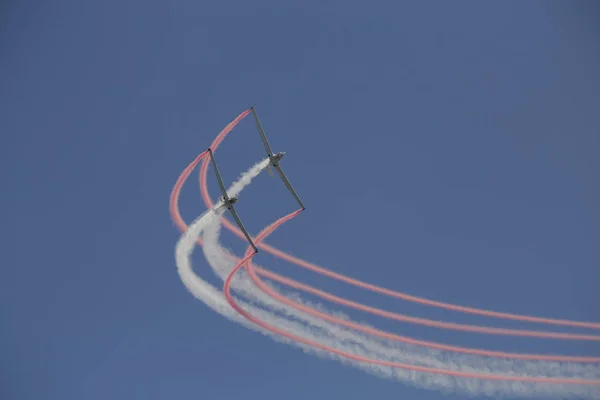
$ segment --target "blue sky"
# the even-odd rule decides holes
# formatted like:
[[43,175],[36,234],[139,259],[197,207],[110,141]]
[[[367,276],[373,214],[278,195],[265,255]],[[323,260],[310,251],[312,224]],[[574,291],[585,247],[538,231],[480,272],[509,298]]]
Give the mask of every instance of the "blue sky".
[[[168,215],[168,195],[179,173],[241,111],[255,104],[275,151],[288,151],[283,167],[307,205],[306,212],[271,237],[269,242],[295,255],[359,279],[438,300],[526,314],[598,321],[599,239],[600,64],[598,6],[592,2],[373,2],[298,2],[294,6],[274,1],[216,3],[125,0],[100,2],[59,0],[3,3],[0,19],[0,168],[4,190],[0,282],[2,399],[200,399],[408,398],[426,400],[459,398],[383,380],[274,342],[216,315],[186,292],[176,273],[174,247],[179,235]],[[393,331],[449,343],[504,350],[599,355],[599,345],[510,339],[436,330],[385,321],[350,312],[356,318]],[[348,297],[399,312],[471,323],[495,322],[385,299],[305,272],[260,253],[258,263]],[[247,227],[254,233],[296,205],[281,183],[265,174],[241,195],[238,210]],[[229,182],[264,154],[252,120],[248,118],[228,137],[217,154],[224,177]],[[204,211],[194,179],[183,190],[181,208],[188,222]],[[218,284],[199,251],[193,256],[197,273]],[[225,244],[241,253],[244,244],[225,233]]]

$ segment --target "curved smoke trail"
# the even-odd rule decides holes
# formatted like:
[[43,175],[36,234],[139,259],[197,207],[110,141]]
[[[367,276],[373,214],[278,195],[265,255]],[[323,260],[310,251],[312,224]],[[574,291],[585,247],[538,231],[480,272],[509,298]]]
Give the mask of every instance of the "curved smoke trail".
[[[251,329],[256,330],[278,341],[296,345],[311,353],[336,359],[380,376],[399,380],[423,387],[458,391],[471,394],[511,394],[535,396],[542,395],[591,397],[594,393],[592,389],[570,385],[548,385],[507,382],[488,382],[475,379],[460,379],[432,374],[403,370],[356,361],[348,361],[336,354],[312,349],[306,345],[295,343],[288,339],[283,338],[244,320],[225,300],[222,293],[195,274],[191,268],[190,256],[197,238],[202,234],[205,241],[205,251],[210,259],[218,259],[222,264],[214,268],[220,277],[231,271],[238,259],[223,249],[217,242],[220,228],[220,219],[218,215],[222,210],[217,204],[217,212],[213,209],[206,212],[191,225],[177,244],[176,253],[179,274],[186,287],[196,297],[220,314]],[[278,316],[272,311],[287,311],[266,296],[262,299],[255,294],[261,292],[249,285],[242,289],[244,296],[250,297],[251,301],[241,302],[241,309],[282,330],[291,332],[308,342],[315,342],[326,347],[331,347],[343,353],[355,353],[363,357],[373,356],[392,362],[413,362],[419,365],[432,365],[438,368],[453,366],[463,371],[481,371],[482,367],[470,366],[460,361],[444,360],[444,355],[426,354],[421,349],[401,348],[369,339],[345,329],[341,329],[308,316],[299,315],[292,310],[288,310],[286,316]],[[250,180],[241,179],[236,187],[241,190]],[[291,321],[289,317],[294,317],[299,322]]]
[[[348,284],[381,294],[407,301],[413,302],[424,305],[446,309],[453,311],[496,318],[543,324],[594,329],[600,329],[600,323],[595,322],[577,321],[530,316],[512,313],[499,312],[471,307],[462,306],[444,302],[432,300],[385,288],[357,280],[324,268],[286,253],[265,243],[261,243],[259,248],[279,258],[311,271]],[[207,207],[212,207],[212,201],[208,193],[207,184],[208,159],[202,164],[199,176],[202,197]],[[236,124],[252,111],[250,109],[243,112],[220,133],[210,145],[214,152]],[[243,233],[233,224],[225,219],[222,224],[229,230],[240,238],[244,239]],[[577,338],[571,335],[570,339],[577,340],[599,340],[600,336],[596,335],[585,335],[587,338]],[[562,335],[555,332],[541,332],[550,335]],[[570,338],[567,333],[562,339]],[[512,330],[513,335],[520,330]],[[508,334],[496,331],[495,334]],[[261,270],[256,272],[260,274]]]
[[[456,390],[469,393],[536,395],[578,396],[592,398],[599,395],[597,389],[589,386],[557,385],[505,382],[492,382],[466,378],[457,379],[426,373],[402,370],[379,365],[368,364],[359,360],[370,355],[386,363],[411,362],[418,365],[430,365],[436,368],[445,368],[449,365],[457,371],[481,371],[481,366],[487,373],[489,366],[484,358],[468,363],[469,358],[442,361],[448,356],[434,350],[412,348],[367,337],[350,330],[322,321],[296,309],[284,306],[260,291],[245,277],[243,295],[250,298],[250,303],[243,303],[242,308],[247,313],[260,316],[260,320],[274,324],[277,328],[296,333],[301,332],[300,338],[308,342],[319,342],[322,349],[329,348],[327,356],[348,362],[340,353],[353,353],[364,354],[350,364],[379,375],[398,379],[422,386]],[[177,255],[180,274],[189,290],[216,311],[236,321],[286,343],[290,341],[273,335],[242,319],[232,308],[227,306],[220,292],[193,274],[189,265],[189,255],[197,237],[202,231],[207,240],[205,251],[211,246],[213,252],[218,246],[217,239],[220,219],[211,210],[191,226],[178,245]],[[557,367],[555,363],[548,363],[541,368],[549,368],[550,376],[561,376],[557,371],[568,371],[567,375],[591,378],[598,376],[597,366],[563,365]],[[171,196],[171,210],[175,221],[182,230],[186,228],[177,208],[177,198],[183,183],[204,155],[204,152],[182,173]],[[232,269],[237,259],[232,255],[225,254],[219,257],[207,257],[220,277]],[[516,375],[514,360],[499,360],[494,369]],[[529,376],[541,372],[539,364],[521,365],[521,370]],[[221,141],[244,115],[242,114],[219,135]],[[306,351],[321,355],[325,353],[309,349],[306,345],[294,343]],[[269,272],[255,267],[254,281],[258,270],[269,278]],[[289,317],[301,321],[300,325],[292,323]],[[241,285],[235,284],[241,279],[236,279],[233,284],[237,291]],[[284,314],[283,318],[273,315],[273,311]],[[220,268],[215,267],[216,260],[221,260]],[[339,349],[338,355],[331,353],[331,349]],[[188,256],[187,263],[179,260]],[[203,197],[207,197],[207,192],[203,191]],[[432,354],[442,358],[436,360]],[[342,315],[341,320],[349,320]],[[301,299],[297,295],[289,296]]]
[[[358,363],[368,362],[376,366],[393,367],[396,379],[431,388],[449,389],[472,394],[536,396],[558,396],[600,398],[600,380],[586,380],[580,376],[575,378],[532,376],[538,374],[545,367],[556,368],[556,363],[540,362],[536,364],[530,362],[524,375],[519,375],[519,365],[512,360],[505,360],[504,367],[509,366],[508,374],[504,375],[493,374],[493,369],[501,364],[487,361],[483,358],[474,361],[475,367],[468,365],[469,360],[465,358],[457,363],[452,354],[433,351],[427,348],[421,348],[421,355],[418,359],[419,365],[369,357],[369,353],[355,354],[308,339],[291,331],[280,328],[252,315],[249,311],[238,306],[230,293],[234,275],[254,256],[249,247],[244,258],[239,260],[225,280],[224,289],[225,295],[230,305],[246,318],[261,327],[302,344],[311,346]],[[297,215],[299,210],[278,220],[261,232],[256,239],[257,242],[271,233],[280,225]],[[399,356],[417,361],[408,347]],[[423,349],[430,359],[437,367],[424,366]],[[569,374],[569,369],[577,368],[577,365],[564,365],[559,367],[563,373]],[[584,370],[579,372],[588,375],[589,366],[584,366]],[[591,377],[598,377],[598,371],[593,371]],[[451,370],[451,366],[459,367]]]

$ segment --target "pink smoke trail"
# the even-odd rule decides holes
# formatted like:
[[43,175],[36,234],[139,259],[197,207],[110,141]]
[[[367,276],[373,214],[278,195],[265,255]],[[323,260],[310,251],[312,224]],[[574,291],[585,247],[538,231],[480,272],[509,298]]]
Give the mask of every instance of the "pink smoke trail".
[[[495,328],[473,325],[450,323],[420,318],[410,317],[395,313],[391,313],[355,303],[312,288],[309,290],[314,294],[335,302],[388,318],[429,326],[433,326],[441,328],[501,335],[523,336],[569,340],[586,340],[595,341],[600,340],[600,335],[588,335],[540,331]],[[308,286],[300,284],[289,279],[268,271],[261,269],[255,269],[255,272],[260,275],[266,276],[281,283],[286,283],[301,290],[307,291]],[[206,182],[206,178],[208,167],[208,159],[205,159],[201,168],[200,180],[202,196],[208,208],[214,206],[208,194],[208,190]],[[213,142],[211,148],[215,150],[226,136],[236,124],[250,112],[250,109],[241,114],[221,132]],[[225,219],[223,219],[224,225],[243,239],[243,235],[238,228]],[[579,360],[577,361],[585,360],[589,362],[596,362],[599,358],[568,358],[572,361]],[[260,247],[264,248],[265,244],[263,242]],[[557,360],[566,360],[559,357]],[[325,271],[329,274],[332,271]]]
[[[257,285],[269,295],[293,307],[317,316],[343,325],[348,324],[353,328],[381,336],[412,343],[454,351],[477,354],[517,358],[540,359],[548,359],[566,361],[591,361],[597,358],[583,357],[551,356],[525,355],[497,352],[487,352],[482,350],[458,348],[434,343],[424,342],[387,333],[353,324],[343,320],[339,320],[292,301],[276,293],[257,277],[258,273],[285,284],[319,295],[325,298],[338,300],[342,304],[350,305],[368,312],[378,311],[385,312],[347,300],[296,282],[268,271],[248,265],[249,274]],[[469,373],[422,367],[413,365],[374,360],[354,355],[301,338],[275,327],[271,327],[244,312],[233,304],[229,291],[230,282],[234,273],[242,267],[247,260],[250,265],[251,255],[240,262],[226,280],[225,287],[226,296],[231,305],[246,318],[264,328],[293,340],[325,350],[353,360],[423,372],[438,373],[454,376],[496,380],[512,380],[532,382],[587,384],[598,385],[600,381],[579,379],[515,377]],[[178,198],[182,187],[194,168],[205,156],[207,152],[203,152],[184,170],[178,179],[172,191],[170,199],[170,208],[172,217],[179,229],[185,231],[187,227],[180,214],[178,207]],[[279,220],[263,231],[256,241],[257,245],[262,248],[266,245],[260,241],[282,224],[297,215],[301,209]],[[410,322],[448,328],[450,325],[464,328],[464,325],[447,323],[403,316],[399,314],[389,313],[388,318],[393,315],[408,318]],[[220,133],[214,141],[212,146],[214,150],[238,122],[251,111],[248,110],[241,114]],[[207,158],[201,167],[201,184],[203,197],[208,206],[212,207],[206,185]],[[527,332],[533,332],[532,337],[536,334],[564,335],[552,332],[546,332],[507,330],[513,333],[528,336]],[[467,329],[496,329],[466,325]],[[549,320],[561,322],[565,320]],[[501,330],[493,332],[500,334]],[[565,321],[570,323],[578,321]]]
[[[373,335],[393,340],[444,350],[494,357],[505,357],[519,359],[554,361],[589,362],[600,362],[600,357],[581,357],[546,355],[510,353],[465,348],[418,340],[370,328],[334,317],[315,310],[293,301],[272,290],[257,276],[257,272],[261,273],[282,283],[308,291],[314,294],[318,293],[329,299],[337,297],[291,280],[268,271],[256,268],[249,262],[248,269],[249,275],[256,285],[265,293],[283,303],[317,317]],[[172,192],[170,204],[173,217],[181,231],[185,231],[187,227],[181,216],[177,206],[177,201],[181,188],[193,169],[207,153],[203,152],[187,167],[180,176]],[[364,311],[373,311],[370,307],[358,303],[350,302]],[[437,326],[447,324],[443,322],[429,321]],[[530,331],[528,335],[533,336],[541,332]],[[516,335],[524,334],[520,331],[514,330]],[[417,317],[414,322],[421,323]],[[481,328],[476,325],[473,329]],[[481,329],[495,329],[482,327]],[[199,238],[197,243],[202,244]]]
[[[536,323],[595,329],[600,329],[600,323],[547,318],[508,313],[463,306],[428,299],[388,289],[375,285],[363,282],[329,270],[283,252],[265,243],[261,243],[258,247],[277,257],[319,274],[368,290],[385,295],[416,303],[465,313],[505,319]],[[202,197],[207,207],[211,208],[213,204],[208,193],[207,180],[208,160],[205,159],[201,167],[199,179]],[[221,132],[213,142],[211,148],[215,151],[235,124],[252,111],[248,109],[242,113],[232,122],[233,126]],[[243,239],[244,235],[238,228],[226,219],[223,219],[223,225],[234,234]],[[591,340],[598,340],[598,336],[593,335],[597,338]]]
[[346,299],[279,275],[268,270],[257,267],[249,262],[252,271],[255,275],[257,280],[261,279],[256,275],[261,275],[267,278],[296,289],[335,303],[362,311],[385,318],[405,322],[427,326],[453,330],[490,334],[513,336],[531,337],[553,339],[595,341],[600,340],[600,336],[579,334],[513,329],[497,328],[482,326],[447,322],[423,318],[413,317],[372,307]]
[[[230,286],[234,275],[250,261],[254,255],[250,246],[247,247],[245,257],[240,260],[225,280],[223,288],[228,303],[241,315],[250,321],[263,328],[297,342],[323,350],[355,361],[368,363],[397,368],[401,368],[419,372],[441,374],[455,377],[481,379],[500,381],[515,381],[539,383],[568,384],[600,385],[600,380],[593,380],[562,378],[536,377],[508,376],[466,372],[426,367],[367,358],[342,351],[298,336],[279,328],[272,326],[253,316],[238,305],[231,294],[231,290]],[[279,219],[264,229],[255,239],[255,243],[259,243],[281,225],[298,215],[302,210],[298,210]]]

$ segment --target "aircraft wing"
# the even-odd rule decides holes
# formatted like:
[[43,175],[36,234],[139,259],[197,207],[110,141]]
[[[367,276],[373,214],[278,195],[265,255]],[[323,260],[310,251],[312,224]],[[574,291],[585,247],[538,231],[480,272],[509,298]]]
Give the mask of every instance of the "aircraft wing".
[[228,209],[238,225],[246,237],[249,243],[257,254],[258,250],[251,238],[249,234],[243,225],[232,204]]
[[275,165],[274,167],[280,176],[286,186],[290,191],[294,197],[301,207],[303,209],[305,209],[305,207],[298,195],[289,181],[283,171],[279,165]]
[[223,199],[226,201],[228,200],[228,196],[224,185],[220,174],[211,148],[208,149],[208,150],[215,172],[219,185],[223,195]]
[[269,156],[273,155],[273,153],[265,134],[254,107],[251,107],[254,117],[256,123],[261,136],[262,141]]

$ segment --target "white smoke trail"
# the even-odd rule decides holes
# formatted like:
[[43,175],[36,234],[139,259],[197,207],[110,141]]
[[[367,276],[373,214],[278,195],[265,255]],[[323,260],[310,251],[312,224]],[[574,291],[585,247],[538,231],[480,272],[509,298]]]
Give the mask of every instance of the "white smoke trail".
[[[223,202],[219,202],[212,210],[209,210],[196,219],[182,235],[176,246],[176,259],[178,268],[178,272],[182,281],[188,290],[197,298],[202,301],[215,311],[237,322],[245,322],[245,319],[238,314],[226,301],[221,292],[207,282],[203,280],[193,272],[190,261],[190,256],[195,246],[196,240],[211,220],[218,220],[217,211],[222,211]],[[233,184],[227,192],[229,197],[237,196],[251,181],[255,177],[268,165],[269,160],[266,159],[254,165]],[[252,324],[244,323],[248,326]]]
[[[179,274],[186,287],[197,298],[222,315],[251,329],[256,330],[278,341],[295,345],[310,353],[335,359],[383,377],[396,379],[426,388],[435,388],[445,391],[456,391],[473,395],[477,394],[523,396],[564,396],[568,398],[600,398],[598,388],[582,386],[483,381],[475,379],[466,379],[415,372],[351,361],[342,357],[305,346],[273,334],[248,322],[231,308],[221,292],[195,274],[190,266],[190,256],[198,236],[204,231],[205,253],[215,273],[223,280],[237,261],[236,257],[218,245],[220,219],[216,214],[224,211],[217,206],[218,211],[210,210],[197,219],[182,236],[177,245],[176,254]],[[251,303],[239,302],[244,309],[268,323],[308,339],[348,352],[371,358],[480,373],[502,373],[510,375],[540,375],[540,364],[545,364],[547,376],[559,376],[566,369],[570,372],[564,375],[591,378],[598,375],[596,366],[566,365],[555,363],[538,363],[526,365],[522,361],[515,364],[514,360],[493,360],[486,357],[464,356],[417,346],[400,344],[372,338],[345,328],[334,325],[281,304],[265,295],[249,281],[247,276],[242,275],[233,281],[232,288],[249,299]],[[235,183],[227,193],[231,196],[237,195],[268,164],[266,160],[254,166]]]
[[[592,379],[598,376],[597,366],[564,363],[524,361],[465,355],[444,351],[430,349],[425,347],[380,340],[325,321],[287,306],[278,302],[255,287],[245,272],[241,271],[232,283],[232,289],[247,298],[253,305],[301,322],[301,329],[291,332],[303,337],[309,338],[324,334],[334,339],[334,348],[369,358],[468,372],[509,375],[567,377]],[[420,386],[473,394],[533,396],[566,396],[571,399],[575,396],[585,396],[588,391],[592,394],[600,395],[597,389],[584,386],[494,381],[460,378],[393,369],[369,364],[368,369],[372,372],[394,378]],[[212,220],[203,233],[204,244],[203,249],[206,257],[217,276],[224,280],[237,262],[237,258],[218,244],[218,237],[221,225],[219,220]],[[322,306],[308,303],[295,293],[285,293],[296,301],[328,313],[333,314]],[[339,318],[350,320],[347,316],[337,312]],[[337,355],[328,354],[330,357],[340,359]],[[361,368],[365,369],[365,363],[358,363]]]

